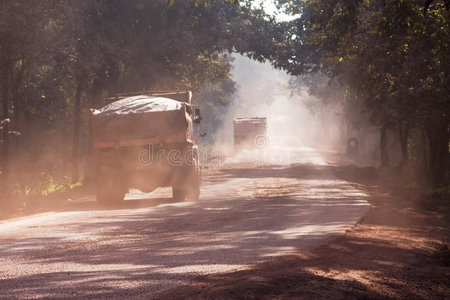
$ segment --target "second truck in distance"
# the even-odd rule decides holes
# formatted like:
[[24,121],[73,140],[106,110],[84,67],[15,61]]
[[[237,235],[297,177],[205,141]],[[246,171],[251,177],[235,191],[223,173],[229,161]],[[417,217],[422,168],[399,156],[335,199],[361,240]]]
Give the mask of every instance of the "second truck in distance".
[[267,123],[265,117],[248,117],[244,118],[237,118],[233,120],[234,140],[234,149],[248,149],[263,148],[268,145],[267,128]]

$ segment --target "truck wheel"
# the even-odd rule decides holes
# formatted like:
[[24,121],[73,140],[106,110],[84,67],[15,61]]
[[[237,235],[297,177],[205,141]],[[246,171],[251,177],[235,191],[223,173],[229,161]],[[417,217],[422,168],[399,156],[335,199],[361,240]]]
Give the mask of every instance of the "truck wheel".
[[97,190],[96,194],[97,202],[103,204],[110,204],[119,203],[124,200],[126,192],[120,183],[108,176],[106,176],[97,181]]
[[193,185],[192,188],[191,186],[187,192],[187,196],[186,194],[187,201],[195,202],[199,200],[200,192],[200,185]]
[[185,190],[179,187],[172,186],[172,190],[173,200],[177,202],[181,202],[185,200],[186,196],[186,194]]
[[125,193],[115,192],[116,193],[110,192],[106,192],[108,193],[97,193],[96,198],[97,198],[97,202],[101,204],[115,204],[119,203],[123,201],[125,196]]
[[190,178],[189,183],[187,190],[187,194],[186,196],[188,201],[195,202],[199,200],[201,183],[201,178],[200,169],[198,165],[197,165],[191,174],[192,174]]
[[201,178],[200,174],[200,170],[197,164],[193,167],[187,168],[179,170],[177,180],[173,183],[172,190],[173,197],[174,201],[181,202],[186,200],[189,201],[198,201],[200,193]]

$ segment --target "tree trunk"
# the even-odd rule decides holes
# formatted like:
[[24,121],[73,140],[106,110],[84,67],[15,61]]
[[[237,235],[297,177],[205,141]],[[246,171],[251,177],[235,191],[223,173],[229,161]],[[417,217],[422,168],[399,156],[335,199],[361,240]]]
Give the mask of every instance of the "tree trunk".
[[387,141],[387,125],[385,124],[381,127],[380,136],[380,168],[388,167],[389,165],[389,157]]
[[81,110],[81,104],[82,82],[83,79],[79,79],[77,85],[75,97],[74,116],[74,129],[73,133],[72,152],[72,175],[71,180],[73,184],[79,181],[79,138],[80,132]]
[[428,173],[430,182],[433,187],[439,187],[443,182],[446,170],[450,133],[450,119],[448,115],[443,115],[443,116],[426,120],[425,126],[429,147],[429,152]]
[[9,82],[10,64],[8,59],[5,59],[3,64],[2,81],[2,119],[4,124],[2,131],[2,149],[1,154],[2,174],[3,188],[7,188],[8,184],[9,174]]
[[[14,81],[14,84],[12,90],[13,116],[12,114],[12,129],[20,133],[21,133],[21,112],[22,106],[21,108],[20,90],[24,75],[26,66],[24,61],[20,68]],[[20,140],[19,137],[21,136],[17,136],[14,140],[15,145],[14,145],[16,149],[14,149],[15,154],[18,155],[19,145]]]
[[[91,186],[94,182],[95,172],[95,164],[96,166],[95,158],[95,154],[89,130],[89,137],[88,141],[86,157],[85,159],[83,185],[87,186]],[[92,102],[90,104],[92,107],[99,108],[103,105],[102,92],[103,88],[103,84],[99,79],[95,79],[92,84],[92,87],[89,99],[90,98]],[[102,75],[98,74],[99,78]]]
[[421,157],[421,169],[420,171],[424,173],[422,174],[426,174],[429,167],[428,165],[429,161],[428,144],[427,139],[426,132],[425,128],[420,128],[420,138],[421,152],[422,150]]
[[18,180],[20,190],[23,194],[25,191],[25,186],[23,182],[22,174],[23,166],[21,154],[21,137],[22,133],[21,118],[21,106],[20,91],[26,66],[24,61],[21,66],[14,81],[14,84],[12,88],[12,100],[13,106],[12,125],[12,129],[19,133],[13,136],[12,143],[13,155],[12,162],[14,166]]
[[408,150],[408,141],[409,135],[410,123],[409,121],[404,124],[400,121],[399,122],[398,127],[400,138],[401,151],[402,155],[402,159],[400,164],[400,168],[406,167],[408,164],[409,159]]
[[342,119],[339,126],[340,134],[340,143],[343,145],[345,145],[347,140],[346,133],[346,121],[343,117]]

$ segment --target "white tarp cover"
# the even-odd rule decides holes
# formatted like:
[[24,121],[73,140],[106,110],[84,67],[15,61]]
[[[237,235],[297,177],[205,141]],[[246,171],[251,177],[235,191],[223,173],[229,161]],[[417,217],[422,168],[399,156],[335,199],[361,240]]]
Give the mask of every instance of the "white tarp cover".
[[93,111],[93,115],[97,117],[103,117],[115,115],[134,114],[162,111],[181,110],[183,103],[172,99],[160,97],[151,97],[143,95],[138,96],[128,97],[114,102],[100,109]]
[[266,132],[266,118],[264,117],[249,117],[247,118],[237,118],[233,120],[234,133],[235,137],[237,135],[243,135],[247,136],[252,137],[255,135],[261,134],[265,134]]
[[169,98],[140,95],[126,98],[111,103],[100,109],[92,111],[92,116],[90,121],[91,137],[93,142],[137,139],[155,137],[163,138],[168,136],[179,135],[186,137],[190,130],[190,123],[185,108],[186,104]]

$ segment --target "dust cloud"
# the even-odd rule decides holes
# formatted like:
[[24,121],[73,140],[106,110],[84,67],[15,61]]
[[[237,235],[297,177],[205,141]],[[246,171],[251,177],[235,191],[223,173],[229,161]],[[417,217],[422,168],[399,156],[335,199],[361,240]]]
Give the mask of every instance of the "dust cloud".
[[233,102],[223,120],[223,125],[216,134],[215,149],[231,153],[233,148],[233,119],[240,117],[267,117],[267,132],[270,146],[327,148],[334,147],[337,129],[331,121],[323,118],[326,114],[313,114],[311,110],[312,104],[317,104],[319,100],[304,91],[294,93],[289,84],[292,77],[285,72],[274,68],[268,63],[260,63],[236,54],[233,64],[233,79],[237,82],[238,90]]

